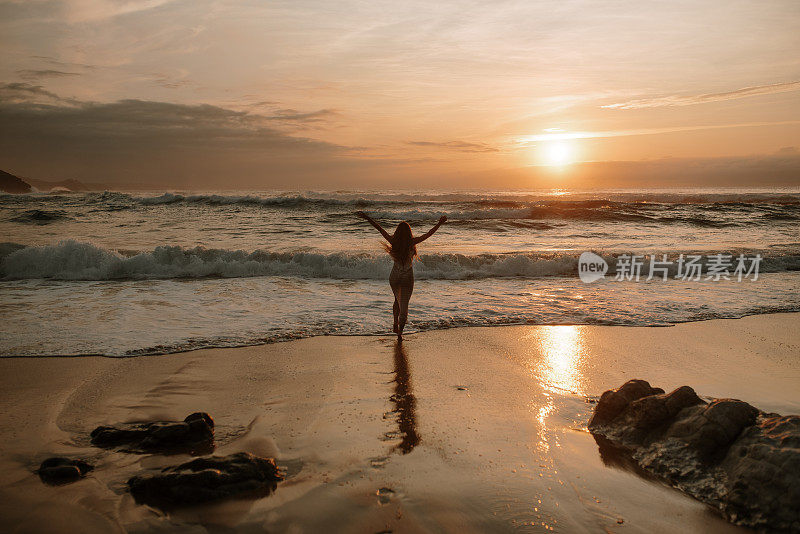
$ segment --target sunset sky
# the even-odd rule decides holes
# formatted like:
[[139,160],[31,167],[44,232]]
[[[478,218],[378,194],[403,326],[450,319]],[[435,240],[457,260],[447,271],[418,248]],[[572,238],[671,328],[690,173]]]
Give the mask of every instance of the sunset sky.
[[679,175],[697,185],[800,185],[800,1],[567,1],[433,2],[125,0],[0,0],[0,168],[24,177],[189,187],[526,187],[575,186],[684,185]]

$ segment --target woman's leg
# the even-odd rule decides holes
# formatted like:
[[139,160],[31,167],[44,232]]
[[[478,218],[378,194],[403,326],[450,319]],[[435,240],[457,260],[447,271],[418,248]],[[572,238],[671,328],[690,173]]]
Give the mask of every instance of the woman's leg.
[[398,298],[400,290],[400,285],[397,281],[390,278],[390,286],[392,290],[394,295],[393,312],[394,319],[393,326],[393,332],[398,334],[398,324],[400,308]]
[[414,282],[413,277],[412,279],[403,281],[399,286],[399,290],[395,293],[399,306],[398,338],[402,335],[403,330],[407,320],[408,312],[408,307],[411,296],[413,292]]

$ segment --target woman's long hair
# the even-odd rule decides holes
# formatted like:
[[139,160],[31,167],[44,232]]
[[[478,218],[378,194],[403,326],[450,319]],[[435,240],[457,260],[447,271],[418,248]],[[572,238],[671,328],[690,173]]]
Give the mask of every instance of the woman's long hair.
[[409,260],[417,256],[417,252],[416,247],[413,241],[413,235],[409,224],[406,221],[399,223],[392,237],[391,244],[384,243],[384,247],[394,260],[404,266]]

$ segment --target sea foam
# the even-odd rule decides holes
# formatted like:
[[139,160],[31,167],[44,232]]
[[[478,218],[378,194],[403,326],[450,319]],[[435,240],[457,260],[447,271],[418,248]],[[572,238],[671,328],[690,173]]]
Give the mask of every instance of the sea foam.
[[[264,276],[286,276],[290,277],[377,280],[387,278],[392,261],[386,254],[355,253],[282,252],[211,249],[201,247],[187,248],[169,245],[159,246],[150,251],[123,253],[72,240],[65,240],[53,245],[27,246],[11,243],[0,244],[0,276],[7,280],[30,279],[79,280],[119,280],[222,277],[233,278]],[[579,252],[515,253],[470,255],[454,253],[433,253],[421,255],[415,265],[416,279],[460,280],[511,277],[532,278],[576,275]],[[774,272],[800,270],[800,254],[760,250],[763,258],[760,272]],[[615,273],[613,266],[620,253],[602,255],[611,266],[610,275]],[[735,256],[736,251],[725,251]],[[747,251],[751,257],[755,252]]]

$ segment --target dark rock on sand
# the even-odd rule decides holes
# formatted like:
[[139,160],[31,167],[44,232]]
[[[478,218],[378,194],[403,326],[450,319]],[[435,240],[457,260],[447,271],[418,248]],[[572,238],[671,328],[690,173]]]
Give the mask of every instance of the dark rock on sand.
[[83,478],[87,473],[93,469],[93,466],[81,460],[73,460],[61,457],[53,457],[45,460],[41,463],[38,473],[41,480],[46,483],[52,485],[60,485],[70,483]]
[[137,503],[150,505],[163,510],[234,498],[259,498],[271,493],[283,478],[273,459],[258,457],[248,453],[238,453],[222,457],[215,456],[196,459],[180,465],[163,469],[160,473],[135,476],[128,481],[129,488]]
[[[800,532],[800,416],[784,416],[764,413],[743,401],[731,399],[719,399],[708,403],[699,398],[689,386],[683,386],[668,394],[642,380],[631,380],[616,390],[606,391],[602,396],[589,423],[589,430],[595,435],[604,457],[611,458],[623,451],[635,465],[702,501],[719,509],[726,518],[736,524],[773,531]],[[624,465],[617,457],[612,463]],[[609,445],[616,450],[610,452]]]
[[11,193],[26,193],[31,192],[32,188],[27,182],[12,174],[0,170],[0,191]]
[[147,452],[204,454],[213,451],[214,429],[214,421],[207,413],[197,412],[188,416],[181,422],[156,422],[124,425],[119,427],[99,426],[91,434],[91,441],[94,445],[105,448],[124,447],[127,452]]

